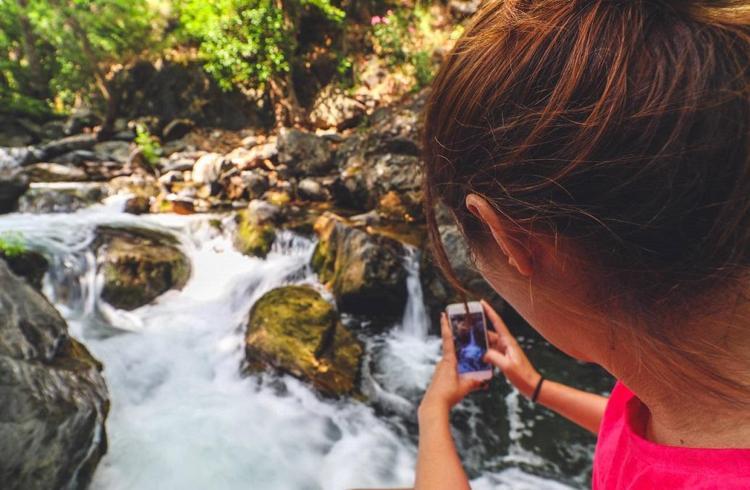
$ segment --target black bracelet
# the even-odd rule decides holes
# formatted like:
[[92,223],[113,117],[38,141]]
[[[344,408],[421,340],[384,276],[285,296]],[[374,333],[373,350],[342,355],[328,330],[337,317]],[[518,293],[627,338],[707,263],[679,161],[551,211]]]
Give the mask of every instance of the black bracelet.
[[537,400],[541,390],[542,385],[545,379],[544,376],[540,376],[540,379],[537,384],[535,388],[531,397],[531,401],[535,404]]

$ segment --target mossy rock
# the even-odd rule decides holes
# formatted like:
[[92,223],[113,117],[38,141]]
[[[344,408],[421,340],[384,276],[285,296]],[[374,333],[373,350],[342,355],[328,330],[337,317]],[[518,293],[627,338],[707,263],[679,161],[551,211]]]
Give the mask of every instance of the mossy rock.
[[265,258],[271,248],[276,237],[276,231],[274,226],[270,223],[263,223],[253,219],[246,209],[237,213],[237,228],[234,240],[235,248],[243,254]]
[[37,290],[41,290],[43,279],[49,268],[49,264],[47,260],[41,253],[34,251],[26,250],[16,253],[10,253],[0,250],[0,259],[4,260],[13,273],[23,278]]
[[101,295],[102,299],[114,307],[126,310],[132,310],[149,303],[165,292],[171,289],[182,289],[189,279],[191,272],[190,262],[177,246],[177,240],[169,234],[147,229],[128,227],[120,228],[103,226],[98,228],[97,244],[99,257],[100,271],[104,278],[104,283]]
[[316,221],[315,228],[319,240],[311,260],[311,265],[321,281],[331,289],[341,310],[350,313],[364,315],[374,319],[375,323],[387,323],[402,316],[407,299],[406,272],[403,266],[404,248],[400,242],[382,235],[368,233],[353,226],[342,218],[331,213],[325,213]]
[[269,291],[255,303],[250,313],[246,335],[246,358],[248,371],[255,372],[269,366],[309,382],[323,394],[333,396],[352,395],[357,393],[356,384],[364,348],[355,336],[342,325],[334,308],[313,288],[306,286],[286,286]]

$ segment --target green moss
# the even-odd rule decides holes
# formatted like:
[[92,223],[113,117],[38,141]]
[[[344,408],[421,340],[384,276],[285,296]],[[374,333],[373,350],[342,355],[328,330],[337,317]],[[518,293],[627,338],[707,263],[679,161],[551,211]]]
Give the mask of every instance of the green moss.
[[263,258],[268,254],[275,239],[276,233],[274,225],[266,223],[261,224],[252,222],[249,218],[246,211],[243,211],[238,214],[238,224],[235,236],[234,243],[237,250],[246,255],[255,256]]
[[246,352],[249,370],[255,371],[269,365],[300,378],[308,380],[323,393],[336,396],[353,393],[363,351],[362,345],[340,322],[332,305],[323,299],[318,292],[308,286],[287,286],[270,291],[257,301],[250,314],[246,338]]
[[0,236],[0,253],[7,257],[12,257],[19,256],[28,250],[22,235],[19,233],[5,233]]

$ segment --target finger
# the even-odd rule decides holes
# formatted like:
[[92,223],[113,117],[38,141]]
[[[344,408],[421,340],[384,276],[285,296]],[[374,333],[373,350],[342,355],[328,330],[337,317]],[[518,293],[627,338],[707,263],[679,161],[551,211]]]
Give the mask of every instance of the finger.
[[442,312],[440,321],[441,325],[442,349],[443,353],[443,357],[450,360],[455,360],[455,349],[453,336],[452,331],[448,319],[447,314],[443,313]]
[[501,337],[505,336],[509,337],[513,337],[506,325],[500,316],[488,302],[484,300],[480,300],[482,305],[486,316],[488,317],[490,321],[494,326],[496,331]]
[[459,382],[458,390],[462,398],[474,391],[478,389],[483,385],[484,381],[482,380],[471,378],[462,378]]
[[503,351],[507,349],[507,345],[503,342],[503,338],[495,332],[487,329],[487,335],[490,347]]
[[510,367],[511,362],[509,357],[503,353],[497,350],[493,349],[489,349],[483,357],[483,360],[497,367],[503,371]]

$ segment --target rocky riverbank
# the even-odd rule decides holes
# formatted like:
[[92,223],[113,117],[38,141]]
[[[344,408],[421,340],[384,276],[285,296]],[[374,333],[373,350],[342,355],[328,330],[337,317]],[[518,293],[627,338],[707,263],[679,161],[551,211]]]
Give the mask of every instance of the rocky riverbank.
[[[184,118],[150,126],[153,132],[144,133],[144,119],[117,120],[114,131],[103,141],[96,116],[83,110],[68,119],[37,124],[23,120],[23,137],[0,134],[0,141],[34,144],[0,148],[0,212],[71,213],[120,194],[126,198],[125,211],[134,215],[174,213],[182,215],[210,213],[217,231],[230,234],[236,251],[263,260],[286,229],[318,242],[307,264],[320,281],[322,291],[305,286],[282,286],[263,295],[247,314],[243,369],[250,374],[269,369],[299,377],[324,396],[366,398],[360,387],[365,351],[361,337],[386,331],[403,317],[407,301],[407,258],[419,249],[422,289],[433,316],[447,303],[459,299],[435,269],[426,246],[422,210],[419,130],[425,92],[407,95],[398,104],[367,111],[342,110],[332,101],[314,132],[285,127],[275,134],[252,129],[232,131],[202,128]],[[31,370],[8,399],[23,400],[30,413],[58,412],[67,430],[57,432],[45,458],[0,457],[0,474],[29,475],[18,482],[45,481],[54,486],[73,480],[84,487],[107,445],[104,427],[109,399],[99,365],[80,343],[67,336],[65,323],[39,294],[47,264],[44,256],[32,251],[35,244],[26,242],[27,252],[0,254],[8,264],[1,269],[4,284],[18,284],[17,273],[27,278],[29,284],[0,298],[11,311],[22,311],[7,317],[0,333],[17,337],[29,325],[43,333],[23,336],[26,347],[8,339],[5,361]],[[96,261],[101,300],[118,311],[130,311],[156,302],[166,291],[182,289],[192,275],[191,264],[175,237],[144,226],[99,225],[89,247]],[[459,274],[485,294],[489,292],[472,266],[455,227],[447,220],[440,226]],[[19,423],[9,427],[1,453],[10,455],[30,426]],[[49,421],[40,416],[34,433],[43,439]],[[16,413],[16,401],[0,409],[0,417]],[[60,468],[79,468],[73,473],[60,474]],[[50,389],[62,391],[50,399]]]

